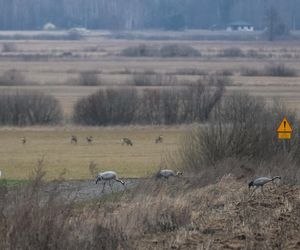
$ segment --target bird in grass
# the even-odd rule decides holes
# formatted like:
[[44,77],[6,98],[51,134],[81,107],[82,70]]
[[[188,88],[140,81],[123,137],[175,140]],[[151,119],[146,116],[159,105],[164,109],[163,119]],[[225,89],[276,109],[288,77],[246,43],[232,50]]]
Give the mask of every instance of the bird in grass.
[[176,173],[172,170],[166,169],[162,169],[164,170],[160,170],[156,175],[156,178],[163,178],[167,179],[172,176],[175,177],[182,176],[183,174],[182,172],[178,172],[175,174]]
[[104,181],[102,192],[104,192],[105,187],[106,183],[107,182],[108,182],[112,192],[112,188],[111,181],[115,181],[121,183],[123,185],[125,185],[125,182],[119,179],[118,178],[116,172],[112,171],[107,171],[105,172],[99,173],[96,178],[96,184],[100,181]]
[[268,183],[271,182],[272,182],[277,179],[281,179],[281,177],[280,176],[277,176],[273,177],[260,177],[252,181],[248,184],[249,190],[251,187],[255,187],[255,191],[258,187],[261,187],[262,192],[263,190],[263,186]]
[[22,137],[21,140],[22,144],[25,145],[27,141],[26,137]]

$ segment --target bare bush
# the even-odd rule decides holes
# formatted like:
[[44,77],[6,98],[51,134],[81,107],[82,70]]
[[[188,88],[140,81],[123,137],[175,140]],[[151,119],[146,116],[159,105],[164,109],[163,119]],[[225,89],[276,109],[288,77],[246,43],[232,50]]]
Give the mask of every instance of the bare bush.
[[17,48],[16,44],[12,43],[4,43],[2,46],[2,52],[17,52]]
[[11,86],[22,85],[27,84],[27,82],[23,73],[15,69],[10,69],[12,70],[5,71],[0,77],[0,85],[5,86]]
[[144,124],[170,124],[198,122],[207,120],[214,106],[218,103],[222,96],[227,82],[225,78],[207,78],[185,87],[176,88],[152,89],[145,90],[138,95],[136,89],[113,89],[101,90],[94,94],[86,98],[79,100],[75,106],[74,113],[74,122],[89,125],[129,124],[135,123]]
[[202,70],[197,68],[184,68],[180,69],[176,70],[177,71],[172,73],[172,74],[185,75],[202,75],[204,76],[209,74],[210,73],[206,70]]
[[266,65],[263,70],[260,70],[252,68],[247,68],[245,67],[241,69],[241,75],[246,76],[262,76],[281,77],[297,77],[297,72],[295,69],[285,66],[287,65],[281,64],[273,64],[269,65]]
[[230,48],[227,48],[222,51],[219,55],[219,56],[224,57],[243,57],[245,56],[244,52],[239,48],[234,47]]
[[[43,249],[106,249],[110,250],[117,249],[129,249],[128,241],[121,228],[114,224],[113,220],[105,220],[105,216],[97,216],[97,210],[94,206],[88,216],[82,211],[77,210],[72,198],[67,202],[61,194],[59,188],[60,180],[51,184],[50,190],[44,181],[45,172],[39,167],[36,171],[34,176],[29,183],[15,190],[9,190],[9,187],[0,183],[0,249],[30,249],[34,250]],[[87,222],[91,219],[93,219],[93,223]]]
[[112,89],[100,90],[94,94],[91,95],[86,98],[83,98],[77,102],[74,108],[74,115],[73,120],[77,123],[89,125],[100,125],[123,124],[129,124],[133,122],[138,98],[136,89],[127,89]]
[[129,47],[122,50],[121,54],[122,56],[133,57],[154,57],[159,55],[159,50],[156,48],[155,47],[143,44],[139,44],[141,45]]
[[29,125],[49,125],[56,124],[61,122],[63,118],[62,111],[61,107],[58,101],[53,97],[49,95],[45,95],[41,93],[32,91],[20,91],[13,93],[6,93],[0,94],[0,125],[26,126]]
[[96,72],[90,71],[80,72],[79,77],[78,84],[84,86],[96,86],[101,85],[101,81]]
[[[204,170],[202,167],[215,166],[207,171],[214,171],[224,173],[217,166],[222,167],[217,163],[229,159],[237,159],[256,163],[269,161],[279,154],[288,154],[291,162],[300,162],[299,153],[300,152],[298,130],[295,114],[289,111],[282,105],[275,101],[271,107],[267,106],[263,99],[259,99],[243,94],[237,94],[226,97],[222,103],[216,107],[208,124],[204,127],[200,127],[187,136],[186,143],[183,143],[180,153],[180,162],[187,168],[200,172]],[[286,115],[288,119],[293,125],[294,130],[293,137],[289,142],[278,140],[276,131],[281,119]]]
[[216,72],[217,75],[224,76],[230,76],[234,75],[234,72],[232,70],[228,69],[222,69],[224,70],[220,70]]
[[136,73],[133,75],[132,84],[136,86],[166,86],[173,85],[177,83],[177,81],[176,77],[169,75],[156,73],[154,72],[149,72],[145,71],[147,72],[137,73]]
[[163,45],[160,50],[160,56],[163,57],[197,57],[201,56],[201,53],[197,50],[191,46],[182,44],[169,44],[167,45]]
[[266,76],[283,77],[296,77],[297,75],[297,73],[295,69],[291,68],[288,67],[283,64],[275,64],[273,65],[269,65],[265,67],[264,72]]
[[196,57],[201,56],[201,53],[197,50],[195,49],[191,46],[182,44],[170,44],[164,45],[159,49],[156,47],[148,45],[142,44],[141,45],[129,47],[122,50],[121,55],[131,57]]
[[260,70],[253,68],[252,68],[245,67],[241,68],[241,75],[244,76],[263,76],[263,72]]

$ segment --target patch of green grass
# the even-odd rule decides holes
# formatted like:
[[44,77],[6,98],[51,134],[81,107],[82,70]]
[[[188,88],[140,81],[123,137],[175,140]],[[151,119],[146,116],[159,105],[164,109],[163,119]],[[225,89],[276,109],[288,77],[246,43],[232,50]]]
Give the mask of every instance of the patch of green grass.
[[[186,131],[186,127],[131,127],[97,128],[92,128],[86,127],[78,129],[50,128],[4,129],[0,131],[1,144],[0,145],[0,167],[6,179],[28,179],[32,174],[37,165],[38,160],[43,159],[43,170],[47,172],[46,179],[51,180],[58,178],[64,171],[64,179],[89,179],[94,178],[89,171],[90,162],[94,161],[99,172],[110,170],[116,171],[120,178],[129,177],[145,177],[157,171],[165,155],[176,151],[179,139]],[[133,146],[121,146],[121,139],[125,137],[130,138],[133,142]],[[155,141],[158,135],[164,135],[164,142],[156,145]],[[71,144],[70,139],[71,135],[77,136],[78,140],[77,145]],[[93,136],[94,140],[90,146],[87,142],[86,136]],[[26,137],[27,141],[24,146],[21,141],[21,137]]]
[[1,179],[0,181],[0,185],[15,186],[23,185],[29,182],[28,180],[11,180]]

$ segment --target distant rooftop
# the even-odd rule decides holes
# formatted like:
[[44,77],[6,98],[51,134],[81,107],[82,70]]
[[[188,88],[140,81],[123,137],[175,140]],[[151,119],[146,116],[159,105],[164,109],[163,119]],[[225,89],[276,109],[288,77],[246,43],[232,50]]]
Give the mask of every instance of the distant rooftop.
[[252,26],[252,24],[248,22],[242,21],[234,21],[236,22],[229,23],[228,26]]

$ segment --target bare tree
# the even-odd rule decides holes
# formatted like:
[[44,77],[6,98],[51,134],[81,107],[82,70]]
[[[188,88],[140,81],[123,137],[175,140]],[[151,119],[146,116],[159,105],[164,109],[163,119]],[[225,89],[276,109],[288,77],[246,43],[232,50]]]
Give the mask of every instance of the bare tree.
[[266,30],[267,37],[269,41],[272,41],[276,39],[276,37],[287,35],[288,35],[289,31],[288,27],[287,26],[282,20],[278,11],[274,6],[271,6],[266,12],[265,14]]

